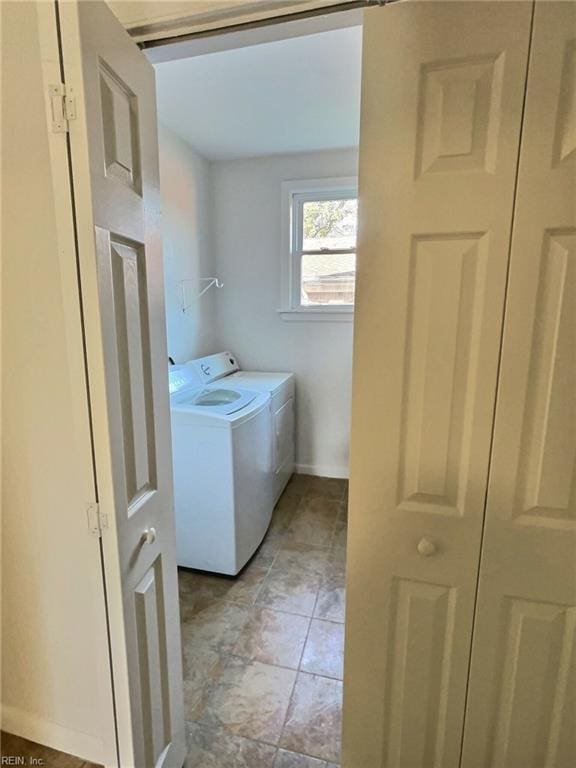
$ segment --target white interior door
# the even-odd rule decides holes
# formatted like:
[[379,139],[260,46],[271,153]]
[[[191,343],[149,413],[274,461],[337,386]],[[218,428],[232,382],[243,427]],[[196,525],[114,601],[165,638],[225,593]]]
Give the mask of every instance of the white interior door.
[[100,508],[109,525],[102,535],[108,603],[120,766],[142,768],[181,766],[185,755],[180,638],[175,551],[166,345],[159,212],[159,193],[154,71],[103,2],[59,2],[65,81],[76,98],[77,119],[70,121],[70,140],[95,459]]
[[536,2],[523,131],[504,334],[469,689],[463,764],[466,768],[569,768],[576,765],[576,2]]
[[523,97],[525,85],[532,5],[524,2],[404,2],[365,12],[360,170],[360,222],[355,332],[343,750],[344,768],[453,768],[459,764],[474,607],[487,480]]

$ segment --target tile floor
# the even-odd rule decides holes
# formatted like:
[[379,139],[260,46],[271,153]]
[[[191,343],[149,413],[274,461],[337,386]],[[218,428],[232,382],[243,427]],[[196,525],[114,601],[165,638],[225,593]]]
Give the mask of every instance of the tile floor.
[[[0,732],[0,765],[28,765],[44,766],[44,768],[102,768],[78,758],[4,732]],[[24,763],[20,762],[24,758]]]
[[[185,768],[336,768],[340,755],[347,489],[345,481],[294,475],[277,505],[269,531],[257,554],[237,579],[179,570],[184,666],[185,703],[189,752]],[[1,758],[24,757],[26,766],[33,763],[51,768],[100,768],[77,758],[2,732],[0,736]]]
[[254,558],[237,579],[179,570],[185,688],[185,701],[189,746],[186,768],[335,768],[340,758],[347,485],[345,481],[298,475],[293,477],[278,503],[267,536]]

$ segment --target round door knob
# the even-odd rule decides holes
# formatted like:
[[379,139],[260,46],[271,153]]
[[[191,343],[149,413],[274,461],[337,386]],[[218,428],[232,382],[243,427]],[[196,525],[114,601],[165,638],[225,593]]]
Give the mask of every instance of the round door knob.
[[417,548],[418,554],[424,557],[428,557],[434,555],[436,552],[436,547],[433,542],[426,538],[422,538],[418,543]]
[[147,544],[151,544],[155,542],[156,538],[156,531],[154,527],[151,527],[144,530],[142,537],[143,543]]

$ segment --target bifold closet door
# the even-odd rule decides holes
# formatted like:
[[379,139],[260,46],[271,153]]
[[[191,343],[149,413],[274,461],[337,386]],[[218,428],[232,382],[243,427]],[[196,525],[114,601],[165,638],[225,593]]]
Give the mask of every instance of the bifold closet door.
[[355,335],[343,751],[343,768],[455,768],[459,764],[493,416],[532,7],[529,2],[407,2],[365,12],[360,177],[360,227]]
[[102,0],[58,1],[65,80],[76,100],[76,117],[70,121],[70,142],[86,352],[101,528],[102,554],[106,585],[120,768],[181,768],[186,755],[173,501],[168,379],[161,244],[157,124],[154,70]]
[[501,365],[474,637],[465,733],[463,768],[572,768],[576,763],[576,2],[536,2],[523,131]]

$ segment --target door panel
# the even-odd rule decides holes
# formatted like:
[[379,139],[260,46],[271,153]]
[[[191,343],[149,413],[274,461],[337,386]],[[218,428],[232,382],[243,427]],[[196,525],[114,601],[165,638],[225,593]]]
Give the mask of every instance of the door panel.
[[103,2],[60,3],[65,78],[76,94],[78,118],[70,123],[70,135],[91,405],[100,507],[110,523],[102,538],[110,618],[110,631],[121,766],[144,768],[180,767],[185,755],[180,638],[174,527],[166,344],[159,217],[159,194],[154,71]]
[[423,63],[420,75],[420,106],[421,113],[417,130],[417,178],[432,173],[452,173],[472,170],[494,172],[499,138],[499,127],[502,105],[502,81],[504,69],[504,53],[498,53]]
[[574,527],[576,507],[573,501],[576,451],[576,437],[569,428],[576,418],[576,367],[573,362],[576,348],[576,327],[574,309],[576,301],[576,233],[544,231],[534,312],[534,328],[526,391],[526,404],[521,431],[521,442],[523,449],[519,457],[518,480],[512,516],[523,525]]
[[151,364],[147,302],[147,285],[145,252],[144,245],[120,240],[116,235],[113,240],[108,232],[97,229],[97,240],[101,266],[102,282],[108,278],[109,282],[108,290],[112,301],[110,319],[114,325],[110,330],[116,338],[116,359],[121,405],[125,493],[127,509],[129,516],[142,500],[143,495],[157,491],[153,396],[150,385],[151,377]]
[[463,766],[489,768],[567,768],[576,764],[576,645],[574,634],[576,623],[576,110],[576,3],[537,2],[526,100],[500,376],[467,709]]
[[456,589],[447,586],[406,579],[395,579],[392,588],[390,619],[394,661],[386,688],[387,716],[390,722],[387,750],[389,762],[394,765],[427,765],[435,751],[442,754],[447,712],[451,666],[451,648],[455,615]]
[[162,582],[162,563],[158,557],[135,588],[135,607],[137,631],[137,644],[139,659],[140,683],[144,730],[144,752],[147,764],[156,765],[157,761],[171,741],[172,724],[171,719],[169,682],[167,674],[168,662],[165,633],[161,630],[166,620],[164,605],[164,592]]
[[346,660],[345,666],[343,762],[344,768],[451,768],[459,764],[474,604],[486,489],[523,94],[526,75],[531,8],[529,3],[404,3],[365,12],[360,175],[360,220],[353,394]]
[[138,103],[137,98],[128,87],[104,62],[100,62],[100,80],[102,127],[105,165],[105,177],[115,178],[136,193],[141,194],[140,158],[138,139]]
[[467,457],[470,453],[472,433],[467,415],[473,412],[484,295],[485,296],[489,238],[487,234],[442,233],[413,237],[409,263],[407,314],[407,343],[404,382],[403,408],[400,431],[399,494],[397,501],[398,509],[431,514],[461,516],[466,513]]
[[500,658],[499,675],[500,679],[493,702],[494,729],[490,747],[491,757],[485,765],[512,768],[523,766],[574,765],[573,716],[575,676],[574,668],[576,609],[550,603],[523,600],[506,596],[503,601],[503,629],[500,642],[497,647]]

